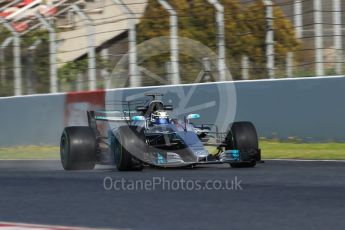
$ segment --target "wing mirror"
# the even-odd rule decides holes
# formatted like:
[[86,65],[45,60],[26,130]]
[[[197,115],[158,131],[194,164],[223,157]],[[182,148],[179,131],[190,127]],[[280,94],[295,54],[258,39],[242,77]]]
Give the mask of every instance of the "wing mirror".
[[143,116],[132,116],[131,119],[131,121],[145,121],[145,117]]
[[189,114],[187,117],[188,120],[193,119],[199,119],[201,117],[200,114]]

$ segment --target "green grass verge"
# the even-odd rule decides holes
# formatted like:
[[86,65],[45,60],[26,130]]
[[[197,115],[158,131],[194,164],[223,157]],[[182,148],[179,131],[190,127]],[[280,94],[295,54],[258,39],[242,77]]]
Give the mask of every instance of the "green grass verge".
[[[283,142],[267,140],[260,140],[260,146],[262,153],[262,159],[299,159],[332,160],[345,160],[345,143],[309,143],[287,142]],[[213,154],[217,152],[216,148],[208,147],[209,151]]]
[[0,147],[0,160],[9,159],[59,159],[59,147],[53,146],[20,146],[18,147],[12,147],[4,148]]
[[[285,142],[262,140],[260,143],[260,147],[262,150],[262,158],[267,159],[314,159],[345,160],[345,143],[297,143]],[[0,148],[0,160],[3,159],[59,159],[59,147],[51,146],[23,146],[21,147]],[[211,152],[215,152],[215,149],[210,149]]]
[[262,150],[262,158],[271,159],[275,158],[276,159],[301,159],[336,160],[345,160],[345,143],[287,143],[275,141],[260,141],[260,147]]

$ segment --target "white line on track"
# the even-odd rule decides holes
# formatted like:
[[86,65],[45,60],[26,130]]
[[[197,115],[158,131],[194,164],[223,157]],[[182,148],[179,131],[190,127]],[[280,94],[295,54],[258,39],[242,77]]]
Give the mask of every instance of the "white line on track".
[[[64,226],[43,225],[29,224],[20,223],[4,222],[0,222],[0,230],[95,230],[95,228],[74,227]],[[102,230],[107,230],[103,228]],[[98,228],[99,230],[102,228]]]

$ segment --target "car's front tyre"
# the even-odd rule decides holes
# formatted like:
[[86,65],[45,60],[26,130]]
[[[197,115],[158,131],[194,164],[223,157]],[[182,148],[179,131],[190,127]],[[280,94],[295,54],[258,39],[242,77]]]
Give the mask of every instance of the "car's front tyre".
[[[235,122],[231,124],[225,140],[226,144],[226,150],[235,149],[244,152],[257,152],[259,148],[257,133],[254,125],[251,122],[245,121],[243,122]],[[245,168],[254,167],[256,164],[256,160],[260,158],[258,155],[249,159],[243,159],[242,158],[243,162],[233,163],[229,164],[234,168]]]

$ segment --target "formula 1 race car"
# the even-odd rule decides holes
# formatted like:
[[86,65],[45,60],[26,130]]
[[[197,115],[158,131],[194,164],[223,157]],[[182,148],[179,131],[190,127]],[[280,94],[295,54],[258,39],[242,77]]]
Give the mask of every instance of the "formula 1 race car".
[[[76,126],[66,127],[62,134],[60,148],[61,162],[65,170],[80,170],[93,169],[96,164],[115,164],[118,171],[142,170],[144,166],[167,167],[191,167],[208,164],[228,164],[232,167],[254,167],[256,163],[261,161],[261,152],[258,146],[258,139],[255,127],[251,122],[234,122],[229,125],[228,131],[224,133],[218,132],[218,126],[211,124],[193,125],[193,120],[200,118],[200,114],[190,114],[181,119],[170,118],[169,111],[173,110],[173,106],[165,104],[157,98],[164,95],[155,93],[145,95],[151,99],[144,101],[137,101],[115,102],[122,106],[122,110],[102,111],[87,111],[88,126]],[[106,129],[107,135],[101,135],[100,124],[108,121]],[[215,148],[213,153],[211,147]]]

